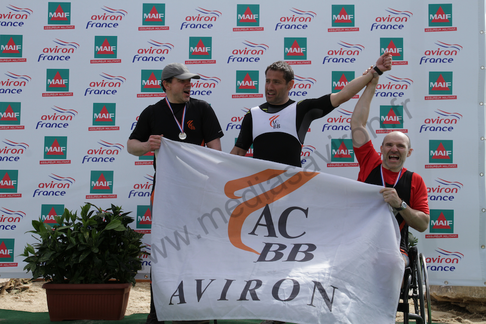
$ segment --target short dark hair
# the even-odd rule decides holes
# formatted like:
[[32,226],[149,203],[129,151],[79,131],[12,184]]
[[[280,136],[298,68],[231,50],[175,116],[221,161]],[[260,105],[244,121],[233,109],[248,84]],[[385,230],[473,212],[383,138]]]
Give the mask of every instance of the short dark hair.
[[161,85],[162,88],[165,93],[166,91],[166,90],[163,84],[163,81],[165,81],[169,83],[171,83],[174,78],[175,77],[172,77],[168,78],[164,80],[162,80]]
[[283,61],[277,61],[268,66],[265,71],[265,75],[266,75],[268,70],[281,71],[283,72],[286,83],[288,83],[294,79],[294,72],[292,68],[287,62]]

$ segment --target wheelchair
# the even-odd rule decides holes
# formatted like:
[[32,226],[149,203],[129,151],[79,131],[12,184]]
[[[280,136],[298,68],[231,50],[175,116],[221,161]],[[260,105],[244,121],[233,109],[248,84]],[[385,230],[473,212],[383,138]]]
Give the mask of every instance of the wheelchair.
[[[414,246],[409,248],[409,256],[410,262],[409,266],[405,268],[403,283],[400,293],[400,300],[397,311],[403,313],[404,320],[403,323],[408,324],[409,320],[413,320],[418,324],[430,324],[432,323],[430,294],[426,264],[424,255],[418,251],[417,247]],[[410,303],[412,300],[412,306]]]

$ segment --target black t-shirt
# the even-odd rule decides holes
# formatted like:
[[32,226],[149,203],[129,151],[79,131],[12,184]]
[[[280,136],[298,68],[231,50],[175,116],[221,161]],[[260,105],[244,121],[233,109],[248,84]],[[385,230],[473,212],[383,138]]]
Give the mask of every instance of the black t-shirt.
[[[332,106],[330,99],[330,93],[319,98],[311,99],[306,99],[297,103],[296,120],[296,129],[300,142],[296,141],[293,136],[285,133],[271,133],[259,135],[253,142],[253,131],[252,116],[250,112],[243,119],[239,136],[235,144],[235,146],[247,151],[253,143],[253,157],[256,158],[301,167],[301,162],[300,158],[305,136],[312,121],[326,115],[336,108]],[[285,108],[296,101],[290,100],[283,105],[277,106],[273,106],[267,103],[260,105],[261,110],[271,113],[275,113]]]

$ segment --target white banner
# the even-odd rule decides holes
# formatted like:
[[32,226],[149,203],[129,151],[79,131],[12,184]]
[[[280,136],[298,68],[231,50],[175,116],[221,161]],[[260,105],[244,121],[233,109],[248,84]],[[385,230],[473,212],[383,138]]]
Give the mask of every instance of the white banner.
[[266,161],[236,156],[188,144],[165,140],[157,156],[157,167],[155,197],[153,209],[152,256],[154,296],[159,320],[231,319],[269,319],[311,324],[326,323],[389,323],[394,322],[404,264],[399,252],[399,232],[394,218],[379,192],[381,188],[340,177]]

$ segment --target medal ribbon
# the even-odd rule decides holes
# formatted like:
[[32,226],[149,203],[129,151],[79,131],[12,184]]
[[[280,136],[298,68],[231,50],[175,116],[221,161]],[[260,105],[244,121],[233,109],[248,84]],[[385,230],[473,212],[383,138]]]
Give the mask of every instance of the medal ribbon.
[[[383,174],[383,168],[381,164],[380,169],[380,171],[382,180],[382,184],[385,188],[386,186]],[[396,180],[394,186],[393,184],[393,188],[395,187],[399,180],[401,176],[403,168],[402,168],[399,173]]]
[[182,123],[179,123],[167,98],[166,96],[165,99],[172,114],[182,134],[183,132],[184,134],[184,122],[185,118],[186,110],[187,105],[184,106],[183,114],[182,119]]

